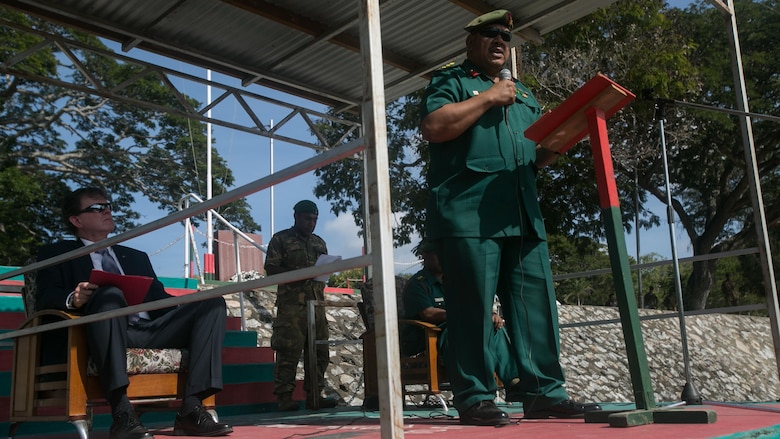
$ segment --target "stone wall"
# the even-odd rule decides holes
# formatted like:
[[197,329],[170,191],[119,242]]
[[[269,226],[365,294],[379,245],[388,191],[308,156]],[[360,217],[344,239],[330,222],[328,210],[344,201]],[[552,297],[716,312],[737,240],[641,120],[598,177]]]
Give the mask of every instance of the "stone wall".
[[[779,396],[778,373],[770,331],[768,318],[739,315],[715,314],[689,317],[685,319],[692,383],[704,400],[723,401],[777,401]],[[593,306],[566,306],[559,307],[562,361],[566,375],[568,391],[575,399],[602,402],[634,402],[633,393],[621,325],[617,323],[581,326],[581,322],[600,322],[619,319],[617,308]],[[328,385],[349,405],[360,406],[363,398],[362,362],[362,346],[359,338],[365,328],[356,306],[362,296],[357,295],[328,295],[328,301],[354,306],[327,308],[331,339],[331,365],[327,372]],[[642,320],[641,325],[655,402],[678,401],[686,381],[679,324],[679,317]],[[273,290],[243,292],[247,330],[257,331],[258,346],[269,346],[272,322],[275,315]],[[240,316],[238,294],[227,296],[230,315]],[[669,312],[639,309],[640,316],[660,315]],[[299,380],[303,378],[302,363],[298,371]]]

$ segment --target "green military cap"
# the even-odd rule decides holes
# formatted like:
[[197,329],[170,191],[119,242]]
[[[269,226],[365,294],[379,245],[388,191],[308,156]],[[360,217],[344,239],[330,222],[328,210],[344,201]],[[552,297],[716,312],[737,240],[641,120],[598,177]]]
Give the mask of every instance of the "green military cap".
[[432,242],[428,240],[422,240],[414,250],[414,253],[420,256],[430,253],[434,252],[436,249],[436,245]]
[[309,200],[302,200],[295,204],[294,209],[294,213],[307,213],[318,214],[318,210],[317,205],[313,202]]
[[496,24],[496,23],[505,25],[511,30],[513,27],[512,13],[504,9],[500,9],[482,15],[476,18],[464,27],[465,31],[471,32],[481,27],[491,24]]

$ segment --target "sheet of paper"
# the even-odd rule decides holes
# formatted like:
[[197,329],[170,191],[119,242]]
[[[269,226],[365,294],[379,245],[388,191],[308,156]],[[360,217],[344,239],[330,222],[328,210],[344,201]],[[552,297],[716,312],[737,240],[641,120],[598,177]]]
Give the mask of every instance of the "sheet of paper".
[[100,270],[93,269],[89,281],[99,286],[114,286],[118,288],[122,291],[129,306],[141,304],[151,285],[153,279],[151,277],[134,275],[125,275],[110,273]]
[[[337,255],[330,255],[324,254],[319,256],[318,260],[316,261],[315,266],[324,265],[338,261],[342,259],[342,257]],[[314,280],[317,281],[325,282],[329,279],[330,273],[315,277]]]

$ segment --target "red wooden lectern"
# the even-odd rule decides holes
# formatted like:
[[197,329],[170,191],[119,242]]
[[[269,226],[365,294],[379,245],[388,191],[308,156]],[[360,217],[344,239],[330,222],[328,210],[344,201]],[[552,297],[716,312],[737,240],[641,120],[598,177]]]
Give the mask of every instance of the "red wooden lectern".
[[574,93],[554,110],[547,113],[525,131],[526,137],[539,143],[542,147],[562,154],[583,138],[589,133],[593,155],[602,216],[604,220],[613,275],[636,407],[634,411],[594,412],[586,416],[586,422],[608,422],[611,426],[624,427],[654,423],[714,423],[717,415],[711,410],[700,411],[656,409],[653,394],[649,371],[622,227],[622,222],[606,126],[606,120],[634,99],[636,95],[599,73]]
[[[601,111],[602,115],[596,117],[604,121],[610,117],[634,99],[636,95],[599,73],[574,93],[554,110],[547,113],[525,131],[526,137],[537,142],[544,148],[563,153],[583,138],[588,132],[589,126],[592,118],[585,114],[590,110]],[[591,137],[595,133],[591,128]]]

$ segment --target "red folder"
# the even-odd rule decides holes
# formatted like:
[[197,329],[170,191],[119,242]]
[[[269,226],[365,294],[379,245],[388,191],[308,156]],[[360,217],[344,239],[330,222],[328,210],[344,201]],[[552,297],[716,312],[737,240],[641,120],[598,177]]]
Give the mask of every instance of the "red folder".
[[122,290],[128,305],[131,306],[142,303],[151,285],[153,279],[151,277],[134,275],[124,275],[93,269],[90,277],[89,282],[97,285],[101,287],[106,286],[114,286]]
[[563,153],[580,140],[588,133],[588,124],[585,112],[592,108],[597,108],[603,111],[605,119],[610,117],[634,99],[635,95],[628,90],[611,80],[599,72],[598,74],[577,90],[567,99],[553,110],[545,114],[525,131],[525,136],[547,149]]

